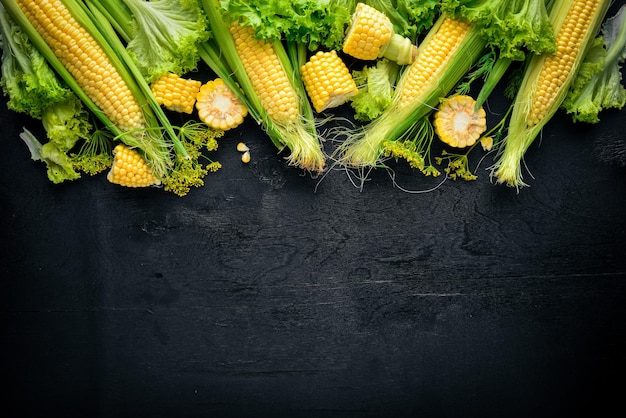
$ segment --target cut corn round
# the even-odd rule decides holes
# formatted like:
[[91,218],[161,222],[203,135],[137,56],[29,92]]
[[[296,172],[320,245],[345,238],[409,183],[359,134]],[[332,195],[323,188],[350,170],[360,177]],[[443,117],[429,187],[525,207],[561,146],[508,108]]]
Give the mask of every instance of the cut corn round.
[[167,73],[151,84],[151,90],[157,102],[170,110],[182,113],[192,114],[197,95],[202,83],[197,80],[183,78],[173,73]]
[[433,123],[436,133],[443,143],[456,147],[461,148],[473,145],[479,139],[481,135],[486,129],[486,113],[482,107],[475,111],[475,101],[472,97],[464,95],[457,95],[443,100],[438,110],[435,114]]
[[199,119],[211,127],[220,130],[228,130],[239,126],[247,115],[248,111],[246,107],[226,85],[222,79],[218,78],[205,83],[201,88],[197,95],[196,107],[198,111]]
[[352,16],[351,23],[347,30],[342,49],[344,53],[361,60],[374,60],[383,56],[402,65],[412,63],[415,59],[417,48],[409,39],[394,33],[393,24],[385,14],[371,6],[362,3],[358,3]]
[[354,80],[350,72],[345,64],[335,51],[323,52],[325,51],[319,51],[311,57],[307,63],[301,67],[303,83],[315,110],[319,113],[326,109],[336,107],[343,104],[358,93],[358,89]]
[[144,127],[143,113],[139,104],[117,70],[99,44],[92,36],[73,16],[61,0],[16,0],[17,4],[36,30],[51,48],[53,52],[72,75],[81,88],[114,125],[122,131],[127,131]]
[[147,163],[136,150],[122,144],[117,144],[113,151],[114,157],[112,166],[107,176],[108,181],[112,183],[127,187],[135,188],[140,187],[147,187],[160,184],[160,181],[155,177]]

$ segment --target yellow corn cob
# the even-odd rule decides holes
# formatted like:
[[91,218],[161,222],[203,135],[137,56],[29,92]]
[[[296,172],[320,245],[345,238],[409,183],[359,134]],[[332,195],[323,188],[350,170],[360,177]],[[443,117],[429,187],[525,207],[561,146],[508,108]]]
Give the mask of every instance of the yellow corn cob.
[[254,30],[248,26],[242,26],[234,23],[229,28],[234,39],[237,52],[257,94],[265,110],[270,118],[276,122],[283,123],[295,120],[299,115],[298,98],[280,61],[271,44],[254,38]]
[[352,20],[345,37],[342,49],[344,53],[363,60],[374,60],[383,56],[402,65],[412,63],[415,58],[417,47],[412,44],[411,40],[394,33],[393,25],[389,18],[382,12],[364,3],[358,3],[352,16]]
[[419,168],[425,175],[437,175],[438,171],[428,163],[430,145],[432,137],[432,129],[426,118],[440,102],[467,72],[471,66],[483,54],[487,44],[479,26],[441,14],[419,46],[415,61],[404,69],[396,87],[392,104],[378,117],[363,129],[347,133],[346,138],[334,153],[340,155],[339,162],[345,166],[359,169],[378,166],[384,158],[394,157],[407,160],[412,167]]
[[303,82],[306,90],[316,111],[321,112],[326,109],[336,107],[342,105],[359,92],[349,70],[335,51],[325,52],[321,50],[311,57],[307,63],[301,67],[301,71]]
[[472,97],[464,95],[456,95],[442,100],[439,110],[435,113],[433,125],[438,136],[443,142],[454,147],[462,148],[473,145],[480,137],[480,136],[486,129],[486,113],[482,107],[475,111],[475,101]]
[[221,78],[217,78],[202,85],[197,95],[197,99],[196,106],[200,120],[213,128],[225,131],[239,126],[244,120],[248,112],[246,107],[226,85]]
[[61,0],[17,0],[17,4],[54,53],[73,76],[79,85],[98,107],[121,131],[126,131],[141,128],[144,122],[140,106],[114,66],[95,39],[74,18]]
[[422,95],[426,88],[432,83],[436,83],[442,73],[446,70],[448,61],[455,55],[464,38],[469,32],[470,28],[470,24],[464,21],[450,18],[445,18],[439,28],[429,40],[425,40],[419,50],[416,59],[407,71],[409,72],[402,78],[401,83],[398,88],[400,92],[398,106],[402,107],[412,103]]
[[108,181],[112,183],[127,187],[146,187],[160,184],[158,180],[153,174],[150,168],[146,162],[137,151],[123,144],[119,144],[113,149],[114,159],[111,168],[107,176]]
[[167,73],[151,84],[151,90],[157,102],[170,110],[183,113],[191,114],[193,110],[197,95],[202,84],[200,81],[196,80],[183,78],[173,73]]
[[509,186],[518,188],[527,185],[522,181],[521,162],[528,148],[546,124],[550,121],[561,105],[573,80],[576,76],[583,58],[591,42],[596,35],[610,5],[610,0],[555,0],[550,13],[550,19],[554,27],[557,50],[554,54],[547,53],[531,57],[529,62],[512,109],[507,135],[498,155],[498,159],[491,169],[498,183],[503,183]]
[[578,0],[573,1],[556,36],[557,50],[555,54],[547,55],[542,65],[536,84],[536,88],[530,102],[530,108],[527,121],[528,126],[533,126],[539,123],[550,108],[554,106],[559,92],[573,73],[574,64],[581,52],[581,46],[593,21],[596,10],[600,7],[601,1]]

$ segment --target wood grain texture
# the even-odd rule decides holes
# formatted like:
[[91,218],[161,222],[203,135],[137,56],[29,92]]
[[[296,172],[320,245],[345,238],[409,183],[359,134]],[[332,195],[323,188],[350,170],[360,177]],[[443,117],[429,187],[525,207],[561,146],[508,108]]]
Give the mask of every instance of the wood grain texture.
[[[225,168],[206,178],[206,186],[181,199],[157,189],[127,190],[108,184],[102,175],[55,187],[45,179],[45,167],[32,161],[17,136],[22,126],[33,126],[33,121],[4,111],[0,112],[5,160],[0,167],[0,260],[2,307],[0,312],[5,350],[6,403],[37,415],[182,417],[225,416],[338,416],[519,417],[584,416],[620,402],[626,362],[626,250],[626,175],[620,151],[626,130],[624,112],[607,112],[599,126],[573,126],[562,114],[556,117],[527,155],[531,187],[520,192],[490,183],[484,162],[476,183],[448,181],[432,193],[414,194],[399,190],[385,171],[375,172],[360,192],[342,171],[332,171],[322,179],[313,179],[288,166],[252,121],[223,139],[216,156]],[[426,190],[439,183],[396,163],[395,182],[408,190]],[[252,163],[243,166],[234,145],[243,139],[252,149]]]

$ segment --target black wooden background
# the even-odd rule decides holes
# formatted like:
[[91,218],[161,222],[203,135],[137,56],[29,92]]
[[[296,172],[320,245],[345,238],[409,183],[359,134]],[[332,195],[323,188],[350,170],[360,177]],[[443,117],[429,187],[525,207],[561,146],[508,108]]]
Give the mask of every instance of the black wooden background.
[[[529,189],[516,190],[491,183],[486,169],[492,162],[490,156],[480,164],[476,182],[447,181],[431,193],[411,193],[401,190],[427,190],[442,180],[425,177],[401,164],[392,164],[396,185],[386,170],[375,171],[360,192],[342,170],[316,180],[287,165],[252,120],[223,139],[215,157],[224,168],[206,178],[206,185],[181,198],[158,189],[130,190],[109,184],[103,175],[57,186],[47,181],[44,164],[31,161],[27,149],[17,136],[24,125],[41,135],[41,126],[28,118],[8,112],[3,101],[1,113],[3,159],[0,168],[0,283],[3,354],[3,409],[18,408],[12,416],[155,417],[252,416],[328,416],[515,417],[604,416],[601,411],[614,405],[623,411],[626,365],[626,218],[626,112],[606,111],[599,126],[575,125],[559,113],[527,153]],[[243,165],[234,145],[243,139],[252,149],[252,163]]]

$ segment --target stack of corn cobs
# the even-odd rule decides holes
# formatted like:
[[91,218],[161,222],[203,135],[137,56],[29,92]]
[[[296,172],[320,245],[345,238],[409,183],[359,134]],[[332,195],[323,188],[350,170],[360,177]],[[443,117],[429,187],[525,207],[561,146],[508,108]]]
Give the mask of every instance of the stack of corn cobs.
[[[48,138],[41,140],[25,129],[21,135],[35,159],[46,163],[50,180],[56,183],[106,171],[109,182],[128,187],[158,186],[181,196],[204,184],[204,177],[221,166],[208,156],[226,130],[237,128],[248,116],[258,122],[289,164],[314,176],[338,166],[362,176],[399,158],[426,175],[471,180],[477,178],[467,165],[471,150],[494,151],[491,179],[519,189],[523,185],[521,166],[525,152],[558,109],[564,109],[577,121],[596,123],[601,109],[623,107],[626,100],[620,66],[626,56],[626,30],[624,6],[613,16],[607,16],[612,2],[597,0],[378,0],[358,2],[354,0],[262,0],[2,0],[2,85],[10,109],[42,121]],[[500,82],[511,101],[509,109],[489,130],[483,105]],[[351,106],[356,124],[321,131],[323,124],[334,119],[333,108]],[[199,64],[208,66],[215,77],[203,83],[193,77]],[[432,141],[441,140],[445,149],[437,156],[431,156]],[[173,112],[180,112],[184,123],[174,124]],[[330,151],[323,149],[327,138],[336,146]]]

